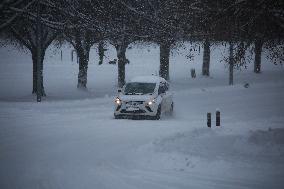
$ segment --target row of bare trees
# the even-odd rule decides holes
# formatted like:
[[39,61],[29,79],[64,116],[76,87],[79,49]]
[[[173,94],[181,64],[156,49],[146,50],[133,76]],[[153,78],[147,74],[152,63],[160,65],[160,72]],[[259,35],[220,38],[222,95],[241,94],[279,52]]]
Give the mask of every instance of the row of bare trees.
[[160,45],[160,76],[169,79],[169,61],[170,51],[176,43],[183,41],[203,42],[203,62],[202,75],[210,76],[210,46],[221,42],[229,44],[229,55],[226,59],[229,65],[230,75],[229,84],[233,84],[233,71],[235,67],[241,66],[247,63],[246,54],[249,48],[253,47],[255,65],[254,72],[259,73],[261,69],[261,53],[265,47],[270,52],[269,56],[274,63],[283,62],[284,52],[283,46],[284,26],[284,19],[283,1],[277,0],[258,1],[254,0],[233,1],[229,0],[217,0],[213,1],[207,0],[120,0],[116,1],[110,0],[4,0],[0,5],[1,16],[0,21],[1,38],[9,43],[20,44],[31,51],[33,63],[33,93],[37,93],[37,100],[41,102],[41,97],[45,95],[43,80],[43,62],[46,49],[53,41],[68,41],[74,48],[79,58],[78,88],[87,89],[87,75],[90,49],[95,43],[99,43],[99,55],[102,62],[104,49],[103,42],[108,41],[116,48],[118,61],[118,86],[122,87],[125,82],[125,66],[127,62],[126,51],[129,44],[136,41],[151,41]]

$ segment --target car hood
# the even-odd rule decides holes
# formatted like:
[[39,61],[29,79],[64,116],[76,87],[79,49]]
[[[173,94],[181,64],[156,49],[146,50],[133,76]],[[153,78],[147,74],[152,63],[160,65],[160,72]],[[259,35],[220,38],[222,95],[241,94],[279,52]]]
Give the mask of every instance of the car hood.
[[123,101],[148,101],[154,98],[155,96],[156,95],[151,95],[147,94],[149,95],[119,95],[119,98]]

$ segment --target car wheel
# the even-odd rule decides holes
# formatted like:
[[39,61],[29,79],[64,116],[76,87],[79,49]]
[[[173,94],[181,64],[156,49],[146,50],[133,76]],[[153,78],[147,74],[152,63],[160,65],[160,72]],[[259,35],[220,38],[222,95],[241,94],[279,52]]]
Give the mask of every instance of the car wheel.
[[174,103],[172,102],[170,109],[168,113],[169,116],[173,116],[174,108]]
[[161,115],[161,105],[158,106],[160,107],[158,107],[156,115],[154,117],[155,120],[159,120]]
[[117,115],[114,115],[114,118],[117,119],[121,119],[121,116]]

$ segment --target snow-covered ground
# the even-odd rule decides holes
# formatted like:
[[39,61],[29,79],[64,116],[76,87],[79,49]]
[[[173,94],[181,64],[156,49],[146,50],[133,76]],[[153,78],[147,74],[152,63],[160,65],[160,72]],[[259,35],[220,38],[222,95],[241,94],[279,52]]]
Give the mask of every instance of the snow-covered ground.
[[[211,58],[211,78],[200,76],[202,55],[197,52],[194,60],[190,61],[185,58],[187,49],[172,53],[170,65],[171,88],[174,92],[175,112],[173,117],[162,117],[160,121],[140,120],[113,120],[113,102],[116,92],[117,66],[105,64],[98,67],[95,50],[92,51],[88,75],[88,91],[76,91],[76,80],[78,69],[76,62],[71,62],[71,49],[63,48],[63,61],[60,60],[59,50],[49,49],[44,67],[45,88],[48,96],[40,103],[35,103],[35,97],[31,95],[32,83],[32,67],[30,55],[22,53],[7,47],[0,50],[0,189],[94,189],[126,189],[145,188],[149,189],[212,188],[263,188],[284,189],[284,69],[280,66],[275,66],[263,57],[263,72],[257,75],[252,72],[253,65],[248,65],[248,70],[235,71],[235,86],[228,86],[228,76],[227,67],[220,63],[220,53],[227,53],[219,47],[214,47]],[[131,64],[126,66],[127,80],[136,75],[147,75],[158,72],[159,64],[159,48],[155,46],[142,47],[134,46],[126,52]],[[221,110],[221,127],[214,127],[216,109]],[[211,112],[213,116],[212,129],[206,127],[206,112]],[[190,79],[190,68],[196,68],[198,78]],[[112,47],[108,52],[107,62],[116,56]],[[245,88],[244,83],[249,83],[249,87]]]

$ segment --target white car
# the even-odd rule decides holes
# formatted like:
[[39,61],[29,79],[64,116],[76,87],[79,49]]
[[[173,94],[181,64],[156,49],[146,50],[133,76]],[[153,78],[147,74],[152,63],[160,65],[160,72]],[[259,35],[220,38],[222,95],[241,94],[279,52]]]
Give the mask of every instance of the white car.
[[156,76],[140,76],[132,79],[131,81],[126,83],[122,90],[119,90],[119,93],[115,100],[115,106],[114,115],[115,119],[121,118],[136,117],[142,117],[156,119],[160,119],[161,114],[166,112],[171,113],[173,112],[173,96],[169,89],[169,83],[164,79],[160,77]]

